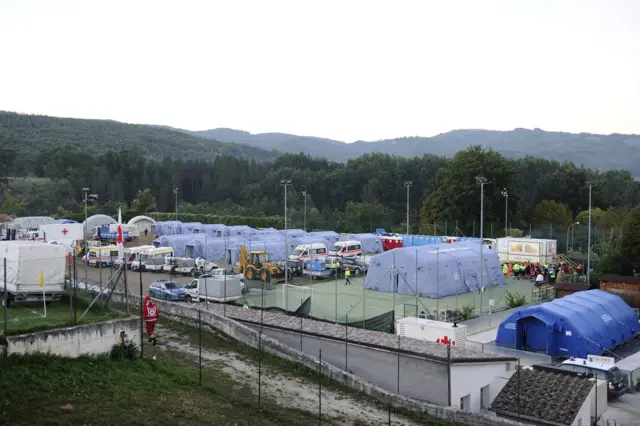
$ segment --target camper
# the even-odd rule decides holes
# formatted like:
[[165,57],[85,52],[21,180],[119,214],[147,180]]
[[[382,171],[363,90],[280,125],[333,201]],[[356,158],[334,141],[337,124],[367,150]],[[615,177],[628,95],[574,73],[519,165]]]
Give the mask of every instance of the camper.
[[118,246],[101,246],[99,247],[90,247],[87,255],[86,260],[87,264],[92,266],[105,268],[113,265],[118,258]]
[[[155,247],[148,250],[143,251],[138,254],[138,258],[133,261],[132,260],[131,269],[135,271],[140,269],[144,270],[144,264],[147,259],[156,257],[165,258],[169,258],[174,257],[174,250],[170,247]],[[163,259],[163,264],[165,263]]]
[[[132,269],[133,262],[138,261],[140,254],[154,248],[154,246],[150,245],[145,245],[141,246],[127,248],[124,251],[125,257],[127,264],[127,269]],[[116,265],[121,265],[124,261],[122,259],[118,259],[113,263]]]
[[[64,290],[65,276],[67,269],[67,252],[64,247],[32,241],[1,241],[0,246],[0,264],[6,259],[6,284],[5,281],[5,274],[0,274],[0,298],[2,298],[5,285],[7,290],[7,303],[38,302],[59,300]],[[43,282],[41,288],[41,277]]]
[[78,241],[82,241],[84,238],[83,224],[77,223],[72,224],[54,224],[40,225],[39,233],[43,241],[48,243],[53,240],[57,241],[59,245],[66,245],[71,247],[75,245]]
[[296,246],[294,250],[289,256],[289,261],[306,260],[315,259],[319,257],[327,256],[327,248],[326,244],[322,243],[315,243],[309,244]]
[[531,262],[543,264],[548,263],[552,263],[557,253],[557,240],[538,239],[526,238],[514,238],[508,237],[497,239],[496,248],[494,245],[494,251],[497,251],[501,262]]
[[337,241],[329,252],[329,255],[343,257],[358,256],[362,256],[362,245],[360,241]]

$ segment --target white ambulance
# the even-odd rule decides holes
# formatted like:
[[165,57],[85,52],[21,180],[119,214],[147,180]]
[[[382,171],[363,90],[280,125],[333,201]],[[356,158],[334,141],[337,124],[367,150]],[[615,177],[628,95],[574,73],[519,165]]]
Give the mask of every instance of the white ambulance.
[[307,260],[314,259],[327,256],[328,251],[326,244],[322,243],[315,243],[311,244],[308,244],[296,246],[294,250],[289,256],[289,260],[293,261],[302,260]]
[[329,252],[329,255],[334,256],[346,257],[359,256],[363,254],[361,242],[353,240],[351,241],[337,241]]

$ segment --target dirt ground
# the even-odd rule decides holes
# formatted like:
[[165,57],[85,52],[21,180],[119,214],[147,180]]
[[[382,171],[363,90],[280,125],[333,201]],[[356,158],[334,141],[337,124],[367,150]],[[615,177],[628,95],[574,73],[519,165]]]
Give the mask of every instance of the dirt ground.
[[[311,412],[318,412],[319,388],[317,382],[286,373],[263,363],[261,380],[262,386],[262,395],[273,400],[280,406],[295,408]],[[387,409],[380,408],[373,403],[346,393],[335,390],[322,388],[322,407],[323,423],[337,425],[387,424],[389,415]],[[239,353],[228,351],[217,351],[202,347],[203,364],[206,368],[218,370],[228,375],[238,383],[247,384],[255,384],[253,391],[257,396],[258,391],[257,386],[259,373],[258,368],[254,361]],[[199,352],[198,345],[191,342],[189,336],[179,335],[176,331],[158,324],[158,333],[162,341],[154,348],[161,357],[162,352],[179,351],[197,363]],[[404,418],[391,414],[391,425],[408,426],[418,424]]]

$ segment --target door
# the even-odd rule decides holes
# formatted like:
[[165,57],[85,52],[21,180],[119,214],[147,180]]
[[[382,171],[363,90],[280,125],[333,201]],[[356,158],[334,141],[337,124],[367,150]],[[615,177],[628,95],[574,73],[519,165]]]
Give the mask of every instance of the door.
[[516,327],[516,349],[547,353],[547,349],[548,335],[549,331],[545,323],[533,316],[518,319]]

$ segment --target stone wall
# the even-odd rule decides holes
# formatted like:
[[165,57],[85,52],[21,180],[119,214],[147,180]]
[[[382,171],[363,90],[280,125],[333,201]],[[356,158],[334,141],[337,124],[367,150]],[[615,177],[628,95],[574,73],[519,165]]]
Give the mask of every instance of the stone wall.
[[[319,366],[322,374],[356,391],[361,392],[385,403],[389,402],[394,406],[428,413],[434,416],[471,425],[484,426],[520,426],[524,424],[511,420],[497,417],[492,414],[474,413],[436,405],[391,392],[356,375],[324,361],[320,365],[318,357],[300,351],[280,342],[273,338],[259,332],[231,318],[223,316],[211,310],[202,309],[200,316],[202,323],[254,348],[258,348],[260,343],[262,350],[273,355],[307,366],[317,371]],[[191,325],[197,325],[198,317],[198,309],[189,305],[156,300],[160,313],[160,320],[167,317]],[[141,297],[129,295],[129,302],[139,307]],[[125,300],[123,295],[113,294],[112,301],[124,304]]]
[[102,322],[55,329],[6,337],[6,354],[28,354],[37,352],[48,353],[69,357],[77,357],[83,355],[109,353],[113,345],[119,343],[121,331],[125,331],[129,339],[133,341],[139,346],[140,342],[140,317],[132,317],[131,318],[111,320]]

